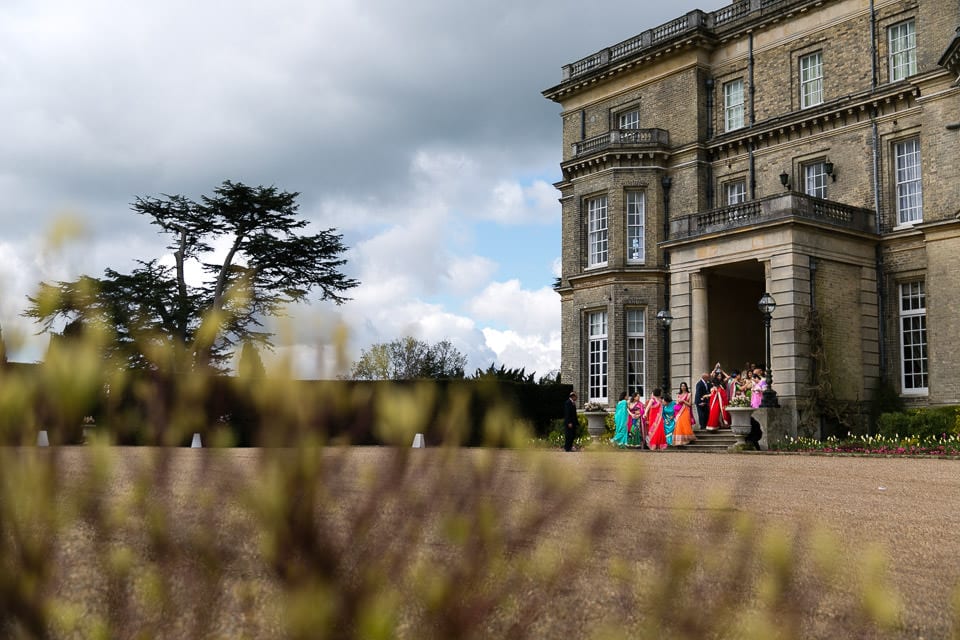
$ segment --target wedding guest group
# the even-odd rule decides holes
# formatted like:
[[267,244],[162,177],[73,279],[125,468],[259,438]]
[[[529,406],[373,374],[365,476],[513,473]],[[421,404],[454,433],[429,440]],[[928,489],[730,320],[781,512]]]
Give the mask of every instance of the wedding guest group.
[[767,385],[764,370],[751,363],[746,364],[742,370],[735,370],[728,374],[718,361],[711,373],[704,373],[697,385],[695,399],[705,430],[714,431],[730,426],[728,407],[733,398],[744,398],[744,402],[752,408],[759,408],[763,392]]
[[[692,392],[687,382],[681,382],[673,399],[660,388],[655,388],[646,401],[638,391],[620,393],[614,409],[614,434],[610,442],[621,449],[629,448],[662,451],[672,447],[682,447],[697,441],[696,430],[716,431],[730,427],[730,415],[728,408],[735,398],[739,398],[738,405],[759,408],[766,385],[764,369],[748,362],[743,368],[727,373],[718,361],[712,371],[703,373]],[[565,450],[571,450],[576,426],[576,393],[571,393],[565,407]]]

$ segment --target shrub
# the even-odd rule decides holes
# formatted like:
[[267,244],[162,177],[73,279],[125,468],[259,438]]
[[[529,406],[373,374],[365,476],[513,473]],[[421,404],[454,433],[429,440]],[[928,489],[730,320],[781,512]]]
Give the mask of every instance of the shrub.
[[950,406],[927,409],[918,409],[901,412],[881,414],[878,420],[878,435],[886,437],[902,436],[933,437],[960,433],[960,407]]

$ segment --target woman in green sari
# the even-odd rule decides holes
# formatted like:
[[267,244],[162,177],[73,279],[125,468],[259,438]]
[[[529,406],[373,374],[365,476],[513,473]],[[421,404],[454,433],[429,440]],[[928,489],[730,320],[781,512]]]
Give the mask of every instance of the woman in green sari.
[[639,393],[635,393],[632,398],[628,406],[629,416],[627,445],[631,447],[643,448],[645,443],[645,437],[643,421],[643,402]]

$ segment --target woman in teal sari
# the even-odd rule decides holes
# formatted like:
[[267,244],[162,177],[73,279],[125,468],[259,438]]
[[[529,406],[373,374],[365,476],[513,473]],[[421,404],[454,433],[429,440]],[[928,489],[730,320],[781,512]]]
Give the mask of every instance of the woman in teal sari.
[[663,413],[664,431],[667,443],[671,447],[673,444],[673,434],[675,426],[675,414],[677,405],[672,401],[663,405]]
[[627,424],[628,420],[627,393],[623,392],[620,397],[615,409],[615,432],[614,436],[610,441],[620,448],[624,448],[627,444],[628,434]]

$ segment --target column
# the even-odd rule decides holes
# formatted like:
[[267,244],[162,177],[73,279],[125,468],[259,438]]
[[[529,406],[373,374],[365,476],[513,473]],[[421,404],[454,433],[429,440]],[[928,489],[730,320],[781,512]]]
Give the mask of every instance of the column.
[[710,368],[709,351],[707,276],[704,272],[700,271],[690,274],[691,304],[691,363],[691,374],[690,379],[694,381]]

